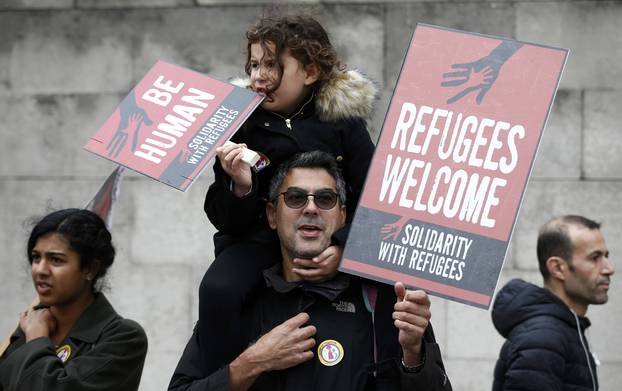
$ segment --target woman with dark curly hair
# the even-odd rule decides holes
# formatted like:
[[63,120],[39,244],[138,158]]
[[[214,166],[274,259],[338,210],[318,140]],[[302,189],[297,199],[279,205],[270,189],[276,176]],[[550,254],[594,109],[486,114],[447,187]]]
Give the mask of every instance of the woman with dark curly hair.
[[93,212],[77,209],[65,209],[48,214],[36,224],[30,235],[27,246],[27,255],[31,268],[31,275],[40,304],[21,313],[19,317],[19,326],[11,338],[11,343],[0,359],[0,391],[59,391],[102,390],[117,391],[138,389],[147,349],[147,338],[141,326],[135,322],[118,315],[99,288],[103,278],[114,261],[115,253],[110,234],[101,218]]

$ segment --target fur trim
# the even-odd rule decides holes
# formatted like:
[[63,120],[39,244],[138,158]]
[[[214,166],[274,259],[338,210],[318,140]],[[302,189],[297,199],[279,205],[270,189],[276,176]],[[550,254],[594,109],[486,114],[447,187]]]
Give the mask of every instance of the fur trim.
[[249,88],[250,86],[250,79],[247,77],[237,77],[229,80],[229,84],[230,83],[238,87],[245,88]]
[[[378,91],[376,85],[362,74],[355,70],[347,70],[349,71],[340,72],[333,78],[325,82],[316,94],[316,112],[320,120],[330,122],[349,118],[360,117],[366,119],[370,119]],[[230,80],[230,83],[243,88],[248,88],[250,81],[248,78],[237,78]]]
[[331,79],[325,82],[316,95],[316,111],[320,119],[324,121],[333,121],[355,117],[370,118],[378,91],[376,85],[356,70],[348,70],[350,71],[341,72]]

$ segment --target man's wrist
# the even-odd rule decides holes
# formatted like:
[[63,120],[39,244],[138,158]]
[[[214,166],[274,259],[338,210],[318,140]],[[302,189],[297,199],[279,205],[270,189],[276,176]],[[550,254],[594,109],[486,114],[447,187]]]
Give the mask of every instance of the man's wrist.
[[265,371],[260,362],[252,358],[252,353],[247,350],[243,352],[234,360],[229,365],[229,376],[230,388],[232,391],[247,390],[254,382],[258,376]]
[[418,354],[414,355],[409,355],[404,352],[404,356],[402,356],[401,362],[403,371],[409,373],[418,373],[425,364],[425,352],[421,348]]
[[242,369],[249,377],[256,377],[267,371],[271,370],[268,365],[266,361],[261,359],[261,358],[255,351],[255,345],[253,344],[239,355],[232,364],[236,363],[235,367]]
[[417,367],[422,364],[425,360],[425,356],[423,347],[423,343],[419,343],[419,344],[411,348],[407,349],[402,348],[402,363],[404,367]]

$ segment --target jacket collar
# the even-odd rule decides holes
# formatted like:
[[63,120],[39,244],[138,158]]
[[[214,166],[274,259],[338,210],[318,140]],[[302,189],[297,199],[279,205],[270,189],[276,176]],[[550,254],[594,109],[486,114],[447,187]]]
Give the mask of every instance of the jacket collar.
[[325,298],[333,302],[339,295],[349,287],[350,283],[350,278],[347,274],[339,273],[330,280],[319,283],[314,283],[303,281],[289,282],[284,279],[282,273],[282,263],[277,263],[271,268],[264,270],[263,274],[267,286],[272,288],[279,293],[286,293],[295,289],[299,289],[304,292],[308,292],[316,294]]
[[306,98],[300,105],[288,118],[278,113],[266,110],[261,107],[257,109],[265,112],[270,115],[278,117],[283,120],[292,119],[299,117],[308,117],[313,115],[315,108],[312,103],[314,100],[316,95],[316,91],[312,90]]
[[[106,325],[117,317],[118,315],[103,293],[97,293],[93,302],[82,314],[73,326],[66,337],[79,340],[88,343],[92,343],[96,342]],[[11,344],[16,340],[25,336],[19,325],[10,338]]]
[[[538,316],[549,316],[557,318],[564,322],[573,328],[576,328],[576,319],[571,309],[559,298],[546,288],[540,287],[519,279],[513,279],[498,292],[494,302],[492,313],[492,317],[494,325],[501,335],[507,338],[512,329],[528,319]],[[579,324],[582,331],[591,325],[588,317],[578,316]]]
[[94,343],[100,336],[104,327],[118,316],[116,312],[103,293],[97,293],[93,302],[83,313],[73,326],[67,336],[76,339],[89,343]]
[[[315,111],[320,120],[329,122],[358,117],[367,119],[371,117],[373,106],[378,93],[378,89],[374,83],[357,70],[338,71],[331,79],[326,81],[320,86],[315,95]],[[231,80],[231,83],[239,87],[248,88],[250,84],[250,79],[246,78],[236,78]]]

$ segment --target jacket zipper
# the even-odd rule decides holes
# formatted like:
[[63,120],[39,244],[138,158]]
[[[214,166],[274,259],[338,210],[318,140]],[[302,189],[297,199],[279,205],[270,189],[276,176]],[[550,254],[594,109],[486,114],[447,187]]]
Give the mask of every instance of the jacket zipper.
[[595,377],[591,364],[590,365],[589,354],[590,354],[586,346],[581,332],[579,320],[577,315],[571,308],[571,312],[573,313],[575,320],[579,337],[580,341],[586,357],[588,367],[592,382],[593,388],[594,391],[596,391],[596,384]]
[[285,121],[285,125],[289,128],[287,129],[293,130],[292,127],[291,122],[295,117],[299,115],[309,102],[311,102],[314,97],[314,91],[311,96],[301,107],[295,114],[288,118],[285,117],[277,113],[272,112],[274,113],[273,114],[279,117]]

